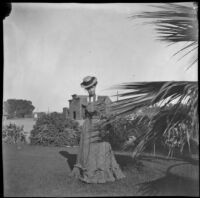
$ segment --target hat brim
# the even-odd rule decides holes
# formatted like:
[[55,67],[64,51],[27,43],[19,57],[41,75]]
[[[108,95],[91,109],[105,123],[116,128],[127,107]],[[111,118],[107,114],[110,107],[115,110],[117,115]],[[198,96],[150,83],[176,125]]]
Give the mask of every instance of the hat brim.
[[86,82],[82,82],[81,84],[81,87],[85,88],[89,88],[97,84],[97,79],[95,77],[94,79],[91,83],[87,84],[84,83]]

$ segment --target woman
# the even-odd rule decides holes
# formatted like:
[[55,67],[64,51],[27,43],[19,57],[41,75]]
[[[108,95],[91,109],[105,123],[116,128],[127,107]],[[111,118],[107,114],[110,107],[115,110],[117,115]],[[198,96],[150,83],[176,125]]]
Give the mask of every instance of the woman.
[[[107,142],[102,142],[99,137],[98,124],[99,126],[99,115],[96,106],[97,106],[95,90],[97,83],[96,77],[86,76],[81,84],[81,86],[87,90],[89,94],[89,103],[86,108],[86,118],[84,122],[81,136],[80,143],[79,151],[77,157],[77,161],[72,172],[72,176],[74,176],[79,179],[87,183],[103,183],[111,181],[115,181],[116,179],[120,179],[125,177],[115,159],[113,152],[109,143]],[[93,103],[92,101],[93,98]]]

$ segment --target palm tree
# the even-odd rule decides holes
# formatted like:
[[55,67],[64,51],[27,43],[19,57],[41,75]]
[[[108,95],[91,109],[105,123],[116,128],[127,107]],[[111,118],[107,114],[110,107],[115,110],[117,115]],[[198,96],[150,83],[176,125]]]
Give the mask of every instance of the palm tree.
[[[133,157],[137,156],[145,147],[150,141],[166,134],[166,133],[170,133],[171,129],[176,127],[186,131],[188,139],[193,138],[198,144],[198,133],[199,129],[198,114],[198,86],[197,82],[183,81],[163,81],[159,82],[141,82],[125,83],[115,86],[116,89],[128,90],[128,92],[120,94],[121,99],[111,104],[111,109],[115,116],[116,117],[129,115],[133,113],[138,109],[145,106],[149,107],[149,106],[157,104],[162,108],[156,115],[152,117],[151,122],[152,126],[147,133],[138,138],[137,145],[133,152]],[[170,44],[183,43],[187,42],[187,45],[174,54],[184,53],[183,57],[187,55],[191,55],[192,52],[197,51],[198,43],[198,38],[197,7],[195,3],[193,7],[170,3],[168,4],[162,4],[156,7],[160,10],[153,12],[146,12],[132,17],[135,18],[151,19],[151,24],[155,25],[159,40]],[[191,67],[197,60],[197,52],[196,55],[192,57],[192,62],[187,68]],[[174,103],[173,107],[170,111],[166,111],[166,106],[170,103]],[[182,107],[184,103],[185,109],[183,113]],[[186,124],[187,128],[184,128]]]

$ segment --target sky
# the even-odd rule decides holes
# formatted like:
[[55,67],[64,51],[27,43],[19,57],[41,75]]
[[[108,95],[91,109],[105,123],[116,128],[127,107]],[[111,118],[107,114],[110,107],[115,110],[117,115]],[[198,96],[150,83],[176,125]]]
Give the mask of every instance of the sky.
[[60,4],[40,3],[12,3],[12,9],[11,13],[4,21],[4,101],[10,98],[23,99],[31,100],[35,107],[35,111],[55,111],[62,112],[62,107],[68,107],[68,101],[73,94],[88,94],[81,88],[80,84],[85,76],[91,75],[97,77],[98,83],[96,90],[97,95],[109,95],[112,100],[116,100],[116,97],[111,97],[117,90],[108,89],[114,85],[126,82],[145,81],[186,80],[193,81],[197,80],[197,64],[187,70],[187,58],[178,61],[179,56],[172,56],[182,46],[178,45],[167,46],[168,44],[163,42],[157,41],[157,35],[152,25],[144,25],[142,20],[135,20],[130,17],[143,11],[153,10],[149,4],[140,3],[91,4],[65,3]]

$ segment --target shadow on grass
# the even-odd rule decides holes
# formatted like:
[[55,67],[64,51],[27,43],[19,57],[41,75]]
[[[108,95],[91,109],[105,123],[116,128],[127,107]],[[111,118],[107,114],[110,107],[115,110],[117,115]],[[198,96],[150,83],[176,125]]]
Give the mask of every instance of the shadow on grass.
[[122,170],[123,171],[127,170],[130,166],[131,169],[134,168],[139,171],[141,171],[142,170],[144,166],[142,162],[138,160],[133,159],[131,156],[116,154],[115,157],[117,162]]
[[[130,166],[139,169],[143,167],[143,164],[141,162],[134,160],[129,156],[122,155],[118,154],[116,154],[115,157],[117,162],[122,170],[124,170]],[[74,154],[70,154],[69,152],[65,151],[59,151],[60,155],[66,158],[67,158],[67,163],[68,163],[71,170],[72,170],[76,162],[76,156],[78,155]]]
[[171,173],[171,169],[177,166],[185,165],[190,163],[182,163],[174,165],[173,165],[168,168],[164,177],[148,182],[141,183],[136,185],[139,186],[139,190],[138,191],[141,195],[146,196],[151,196],[162,195],[167,196],[171,195],[178,196],[199,196],[199,181],[189,178],[181,177],[180,175],[176,175]]
[[72,170],[76,162],[76,156],[78,155],[74,154],[71,154],[66,151],[61,151],[59,152],[61,156],[65,157],[67,160],[67,162],[71,170]]
[[[139,187],[137,192],[143,196],[164,195],[187,196],[198,196],[199,194],[199,181],[196,181],[189,178],[185,178],[178,175],[172,174],[171,171],[172,168],[186,164],[191,164],[187,162],[183,162],[185,163],[181,163],[170,166],[167,170],[165,174],[165,176],[149,182],[140,183],[135,185]],[[144,166],[139,160],[134,160],[129,156],[117,154],[116,153],[115,157],[122,170],[127,170],[128,167],[135,168],[142,171],[142,170]],[[59,153],[68,160],[67,161],[67,162],[71,170],[73,169],[74,165],[76,162],[76,154],[71,154],[66,151],[60,151]],[[158,157],[153,157],[149,156],[151,157],[142,157],[141,156],[142,160],[147,160],[154,161],[156,159],[154,158],[158,159]],[[159,157],[159,159],[167,159],[165,158],[161,158]]]

